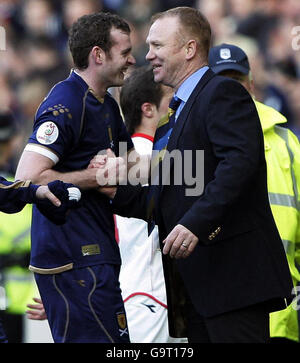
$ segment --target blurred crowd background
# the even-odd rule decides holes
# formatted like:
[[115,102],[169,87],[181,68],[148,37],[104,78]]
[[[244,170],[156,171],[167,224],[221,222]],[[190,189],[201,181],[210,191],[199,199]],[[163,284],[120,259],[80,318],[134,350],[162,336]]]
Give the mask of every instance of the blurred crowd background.
[[[67,44],[68,29],[75,20],[82,15],[98,11],[108,11],[117,13],[130,22],[132,29],[133,53],[139,66],[145,64],[145,55],[147,51],[145,40],[149,28],[151,15],[159,11],[178,6],[194,6],[204,13],[210,22],[213,30],[213,46],[223,42],[235,44],[243,48],[249,57],[256,88],[256,98],[261,101],[274,107],[286,116],[288,120],[287,126],[300,137],[300,103],[298,99],[300,95],[300,0],[62,0],[0,0],[0,25],[5,29],[6,43],[5,50],[0,50],[0,114],[10,110],[13,114],[18,125],[19,135],[14,144],[14,159],[17,160],[31,130],[36,109],[53,85],[68,76],[72,63]],[[7,167],[13,169],[16,165],[11,161]]]

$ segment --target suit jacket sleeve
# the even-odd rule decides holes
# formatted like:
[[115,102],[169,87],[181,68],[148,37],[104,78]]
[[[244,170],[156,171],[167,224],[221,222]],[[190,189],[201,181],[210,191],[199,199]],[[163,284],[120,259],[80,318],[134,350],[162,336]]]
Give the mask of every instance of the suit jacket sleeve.
[[32,203],[36,201],[36,191],[39,186],[31,184],[28,180],[24,182],[22,181],[10,182],[0,176],[0,211],[8,213],[15,213],[21,211],[27,203]]
[[[205,119],[207,133],[214,154],[218,162],[215,170],[214,177],[205,187],[203,194],[196,200],[192,206],[184,215],[178,223],[183,225],[191,231],[203,241],[209,243],[208,237],[210,233],[220,226],[230,212],[232,205],[238,203],[240,197],[251,188],[251,183],[259,169],[262,160],[263,146],[262,132],[258,115],[253,100],[245,88],[235,81],[227,79],[220,83],[215,90],[209,102],[207,115]],[[246,206],[240,205],[241,214]],[[204,164],[205,162],[205,151],[204,153]]]
[[135,186],[129,185],[124,186],[118,186],[117,193],[112,201],[112,205],[113,213],[126,217],[132,217],[142,219],[147,221],[147,199],[148,187],[139,185]]

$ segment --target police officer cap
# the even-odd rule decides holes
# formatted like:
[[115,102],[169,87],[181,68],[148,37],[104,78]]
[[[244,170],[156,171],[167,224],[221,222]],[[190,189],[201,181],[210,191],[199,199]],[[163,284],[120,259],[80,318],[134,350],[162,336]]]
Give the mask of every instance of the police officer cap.
[[209,65],[215,73],[219,73],[225,70],[235,70],[240,72],[246,75],[248,75],[250,68],[248,58],[244,51],[240,48],[234,45],[223,43],[223,44],[211,48],[209,54]]

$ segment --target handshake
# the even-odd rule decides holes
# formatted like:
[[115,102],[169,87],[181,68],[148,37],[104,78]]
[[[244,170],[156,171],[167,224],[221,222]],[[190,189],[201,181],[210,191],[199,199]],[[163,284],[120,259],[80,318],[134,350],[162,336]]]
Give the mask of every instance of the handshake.
[[107,196],[108,198],[113,199],[116,193],[117,189],[117,185],[122,183],[127,180],[127,166],[125,160],[121,157],[116,157],[114,153],[111,149],[107,149],[105,154],[97,154],[90,162],[88,169],[97,169],[96,174],[96,181],[98,185],[98,191]]
[[139,154],[133,149],[128,152],[125,157],[116,157],[111,149],[108,149],[103,153],[96,155],[90,162],[88,169],[97,169],[96,174],[96,180],[101,192],[106,194],[107,189],[116,190],[116,185],[126,185],[128,184],[133,185],[144,184],[148,183],[150,164],[151,159],[149,155],[143,155]]
[[94,168],[99,169],[96,174],[97,183],[100,187],[109,186],[115,186],[122,183],[127,177],[127,166],[125,160],[121,157],[116,157],[114,153],[111,149],[107,149],[105,154],[101,154],[95,155],[93,159],[90,162],[88,169]]

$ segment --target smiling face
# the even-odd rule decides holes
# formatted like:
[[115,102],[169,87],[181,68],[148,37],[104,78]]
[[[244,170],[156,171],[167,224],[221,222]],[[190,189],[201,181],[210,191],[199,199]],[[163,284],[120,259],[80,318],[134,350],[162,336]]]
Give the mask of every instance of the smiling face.
[[149,61],[153,68],[154,78],[155,82],[159,82],[177,89],[182,82],[183,82],[186,77],[187,68],[186,67],[186,52],[184,35],[177,17],[171,16],[173,17],[164,17],[155,21],[151,27],[146,41],[149,46],[149,51],[145,57]]
[[129,34],[125,33],[118,29],[113,28],[110,33],[111,39],[113,44],[109,52],[106,52],[103,61],[103,67],[101,71],[103,81],[108,87],[119,86],[123,85],[125,73],[130,66],[135,64],[135,60],[131,53],[132,49],[130,38]]

